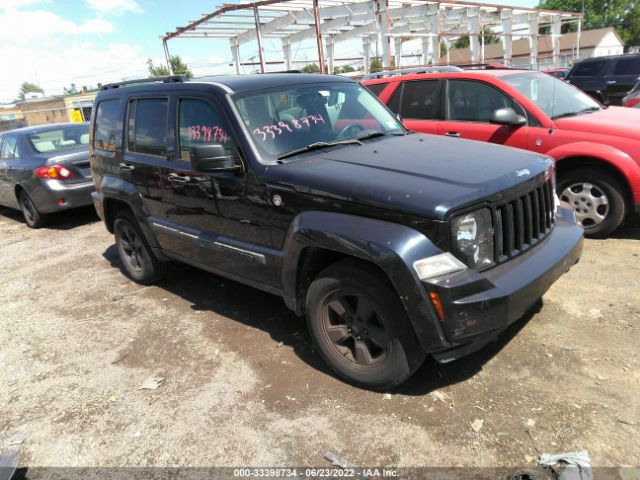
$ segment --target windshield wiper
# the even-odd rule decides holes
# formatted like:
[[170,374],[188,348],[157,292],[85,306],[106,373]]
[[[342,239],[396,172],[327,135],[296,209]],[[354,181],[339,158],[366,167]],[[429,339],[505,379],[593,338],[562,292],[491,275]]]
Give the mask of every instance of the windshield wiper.
[[588,107],[582,110],[575,112],[567,112],[553,117],[553,119],[565,118],[566,117],[576,116],[585,113],[589,113],[595,111],[599,111],[601,107],[597,107],[593,106],[595,107]]
[[295,149],[280,155],[276,159],[280,160],[306,152],[333,146],[337,145],[341,145],[354,144],[362,145],[362,143],[359,139],[355,138],[348,139],[328,142],[318,142],[312,143],[303,147]]

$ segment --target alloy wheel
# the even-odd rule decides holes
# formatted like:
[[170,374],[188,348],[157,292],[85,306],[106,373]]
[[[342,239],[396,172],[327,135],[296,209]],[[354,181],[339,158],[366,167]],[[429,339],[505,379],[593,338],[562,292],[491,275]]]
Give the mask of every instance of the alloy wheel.
[[119,239],[122,253],[125,261],[134,271],[139,272],[143,270],[145,261],[144,254],[144,247],[135,229],[127,224],[119,224]]
[[560,198],[571,205],[575,212],[577,220],[586,228],[592,228],[602,223],[606,218],[610,210],[608,197],[601,188],[591,183],[585,182],[571,184],[561,192]]
[[374,366],[384,361],[388,354],[391,344],[390,337],[382,322],[379,312],[374,302],[364,294],[357,292],[349,292],[339,291],[329,295],[323,304],[322,321],[323,332],[332,348],[341,356],[349,362],[364,367]]

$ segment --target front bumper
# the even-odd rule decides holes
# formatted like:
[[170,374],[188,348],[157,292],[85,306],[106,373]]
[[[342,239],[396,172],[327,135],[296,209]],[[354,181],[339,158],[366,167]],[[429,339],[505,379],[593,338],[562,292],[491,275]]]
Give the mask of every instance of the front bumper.
[[445,336],[455,350],[442,354],[434,355],[437,360],[449,361],[469,353],[481,347],[528,311],[557,280],[579,260],[583,244],[583,231],[573,218],[573,212],[560,207],[554,229],[542,242],[529,251],[483,273],[467,270],[425,284],[426,289],[437,292],[444,306],[445,320],[441,323]]
[[32,199],[41,213],[52,213],[73,208],[91,205],[91,194],[95,189],[94,183],[90,178],[89,180],[75,183],[66,183],[59,180],[47,179],[43,179],[31,193]]

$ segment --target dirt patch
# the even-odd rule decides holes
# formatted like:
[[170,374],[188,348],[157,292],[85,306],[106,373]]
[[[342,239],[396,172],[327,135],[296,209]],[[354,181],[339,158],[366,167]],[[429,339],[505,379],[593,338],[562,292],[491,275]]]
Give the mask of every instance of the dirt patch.
[[[429,359],[414,377],[390,396],[356,389],[334,378],[313,351],[303,321],[288,311],[279,298],[186,266],[179,266],[158,286],[144,287],[131,282],[120,273],[111,237],[89,209],[68,213],[54,227],[33,232],[12,211],[1,209],[0,214],[0,385],[0,448],[19,448],[19,463],[30,466],[154,466],[327,465],[322,456],[328,450],[359,465],[426,466],[521,466],[532,463],[537,451],[555,452],[586,448],[597,466],[640,465],[637,443],[640,427],[640,359],[637,347],[640,339],[640,225],[628,226],[612,238],[586,242],[583,259],[545,295],[542,307],[517,323],[498,340],[472,356],[442,367]],[[156,390],[139,389],[150,378],[165,379]]]

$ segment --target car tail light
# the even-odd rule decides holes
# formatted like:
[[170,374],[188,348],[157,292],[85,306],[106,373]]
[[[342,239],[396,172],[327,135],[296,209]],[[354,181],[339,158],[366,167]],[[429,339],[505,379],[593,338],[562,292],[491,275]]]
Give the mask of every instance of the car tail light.
[[50,166],[46,166],[35,169],[34,172],[37,177],[47,179],[68,179],[75,178],[75,174],[66,167],[62,165],[52,165]]

